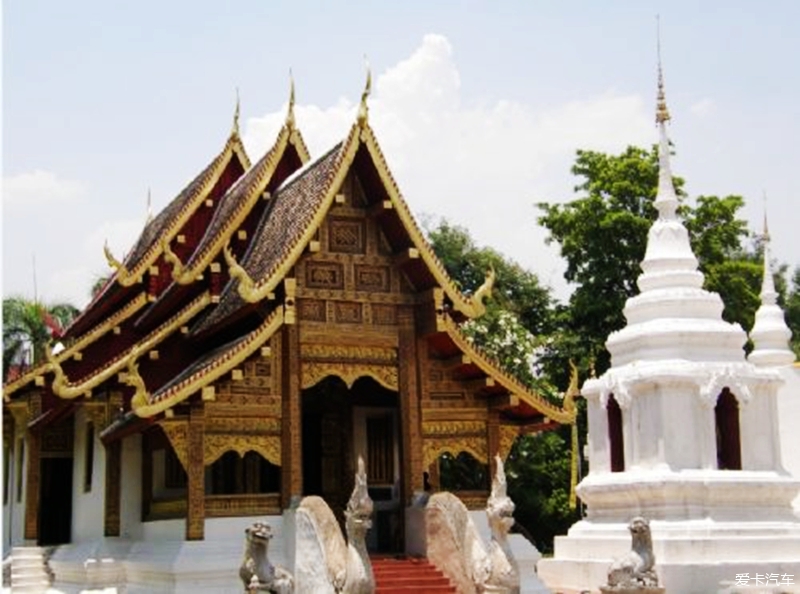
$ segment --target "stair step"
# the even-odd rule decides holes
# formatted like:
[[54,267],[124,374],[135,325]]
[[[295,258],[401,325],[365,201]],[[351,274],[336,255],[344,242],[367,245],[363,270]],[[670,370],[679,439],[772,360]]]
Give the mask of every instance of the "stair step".
[[375,594],[409,594],[413,592],[417,594],[455,594],[456,590],[447,578],[438,569],[423,558],[373,558],[372,567],[376,585]]

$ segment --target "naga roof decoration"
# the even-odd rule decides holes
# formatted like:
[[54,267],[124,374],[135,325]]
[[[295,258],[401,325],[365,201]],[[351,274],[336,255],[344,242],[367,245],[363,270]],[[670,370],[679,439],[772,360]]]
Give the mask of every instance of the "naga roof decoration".
[[571,384],[561,408],[551,403],[538,394],[534,392],[510,374],[502,370],[499,364],[472,343],[449,316],[443,315],[439,316],[438,325],[464,354],[468,356],[472,364],[477,367],[488,376],[493,378],[501,387],[527,404],[553,420],[563,424],[570,424],[575,420],[576,412],[574,401],[575,394]]
[[153,394],[147,393],[143,382],[138,375],[134,357],[129,359],[126,383],[135,387],[136,391],[131,402],[133,411],[140,417],[149,417],[162,412],[176,405],[241,364],[246,359],[255,353],[274,333],[284,322],[284,308],[277,308],[259,327],[242,337],[207,354],[199,359],[171,381]]
[[149,350],[158,345],[161,341],[190,320],[211,302],[210,294],[206,292],[197,298],[171,318],[141,340],[105,363],[89,375],[77,381],[70,381],[65,375],[58,360],[48,350],[47,354],[48,363],[55,376],[52,385],[53,393],[63,399],[72,399],[82,395],[91,395],[91,390],[98,386],[126,367],[132,358],[140,352]]
[[268,186],[288,148],[293,147],[301,163],[305,165],[310,159],[308,150],[300,132],[295,126],[293,109],[294,103],[294,86],[292,82],[289,105],[285,122],[272,148],[251,168],[228,189],[212,219],[207,230],[198,246],[184,265],[173,253],[169,246],[169,238],[165,236],[161,238],[161,246],[166,259],[172,266],[172,279],[179,284],[188,284],[194,281],[220,252],[243,222],[257,201],[263,198],[264,187]]
[[[57,365],[68,359],[102,336],[111,331],[143,308],[147,304],[146,293],[141,293],[122,308],[90,330],[76,339],[63,350],[52,356]],[[52,365],[49,361],[37,366],[15,380],[4,385],[4,397],[7,401],[12,394],[45,373],[52,370]]]

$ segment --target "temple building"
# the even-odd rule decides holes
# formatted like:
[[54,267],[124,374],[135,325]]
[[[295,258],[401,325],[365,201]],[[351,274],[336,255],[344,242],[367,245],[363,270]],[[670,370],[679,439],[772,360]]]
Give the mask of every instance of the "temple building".
[[494,453],[505,459],[516,436],[574,422],[575,408],[569,400],[558,406],[518,382],[467,340],[459,325],[482,314],[494,280],[490,271],[484,285],[465,295],[450,279],[414,220],[386,163],[368,117],[368,83],[354,123],[343,141],[313,160],[294,119],[293,89],[285,122],[270,149],[252,165],[240,139],[237,117],[222,150],[145,228],[131,251],[120,261],[106,248],[113,275],[69,328],[60,351],[4,387],[4,546],[59,545],[49,560],[56,582],[126,587],[128,592],[223,590],[236,586],[244,526],[266,518],[276,533],[270,555],[291,565],[293,508],[303,495],[318,494],[340,515],[350,493],[357,457],[363,456],[376,512],[368,546],[375,552],[401,552],[407,549],[406,517],[419,493],[439,487],[439,460],[444,454],[467,456],[486,469],[485,481],[457,494],[473,509],[485,505]]
[[740,326],[723,321],[720,295],[703,290],[703,277],[690,245],[687,229],[677,215],[678,201],[672,180],[666,124],[669,119],[660,68],[657,120],[660,134],[658,191],[655,203],[659,217],[651,226],[638,285],[641,293],[627,300],[624,312],[628,325],[609,336],[606,345],[612,356],[612,367],[599,378],[589,378],[580,391],[587,401],[589,472],[576,490],[588,509],[587,516],[572,526],[566,536],[556,537],[554,558],[539,562],[539,575],[551,588],[578,591],[604,585],[610,562],[630,549],[629,521],[638,515],[649,519],[657,572],[666,591],[686,594],[730,591],[731,585],[775,586],[774,592],[792,583],[796,589],[800,572],[800,516],[793,514],[792,502],[800,488],[800,474],[792,477],[783,466],[781,448],[793,440],[793,459],[797,461],[796,417],[780,419],[778,414],[798,407],[797,370],[790,367],[795,358],[788,346],[790,334],[776,299],[769,259],[768,233],[765,252],[762,303],[750,336],[755,347],[746,359],[744,347],[748,337]]

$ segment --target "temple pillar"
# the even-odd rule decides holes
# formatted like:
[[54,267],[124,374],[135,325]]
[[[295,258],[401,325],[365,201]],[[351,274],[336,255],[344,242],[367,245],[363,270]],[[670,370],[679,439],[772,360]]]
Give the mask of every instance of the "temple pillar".
[[281,387],[282,403],[281,482],[282,506],[285,510],[291,506],[292,498],[300,498],[303,492],[302,443],[302,425],[299,330],[296,324],[284,325],[282,334],[276,338],[276,350],[280,353]]
[[205,477],[204,454],[204,432],[205,428],[204,409],[203,403],[192,405],[189,417],[187,447],[187,474],[188,484],[187,495],[186,540],[204,540],[205,505]]
[[410,305],[399,309],[398,315],[399,331],[398,381],[402,435],[403,484],[402,493],[403,500],[408,506],[414,493],[423,491],[423,473],[421,429],[420,424],[418,365],[418,347],[415,326],[414,309]]
[[487,425],[487,451],[489,466],[490,477],[494,477],[497,470],[496,460],[495,456],[500,453],[500,412],[496,409],[489,409]]
[[106,447],[105,480],[104,517],[104,537],[116,537],[120,536],[121,490],[121,459],[122,443],[119,439],[109,443]]
[[39,529],[38,521],[40,498],[41,443],[41,430],[37,428],[26,432],[27,438],[23,437],[27,443],[26,452],[27,460],[25,494],[25,511],[24,538],[28,540],[37,541]]

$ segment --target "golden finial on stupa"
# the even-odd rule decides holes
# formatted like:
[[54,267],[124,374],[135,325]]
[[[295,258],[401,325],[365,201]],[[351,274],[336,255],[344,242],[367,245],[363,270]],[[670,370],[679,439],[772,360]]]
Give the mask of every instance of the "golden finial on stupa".
[[293,76],[291,67],[289,71],[290,85],[290,91],[286,119],[285,123],[287,127],[291,129],[295,127],[295,117],[294,113],[295,99],[295,88]]
[[763,233],[763,241],[768,242],[770,241],[770,236],[768,228],[767,205],[767,196],[765,190],[763,193],[764,210]]
[[368,110],[367,99],[371,92],[371,70],[366,55],[364,57],[366,66],[367,74],[365,87],[362,93],[357,119],[358,124],[363,127],[367,123],[368,115]]
[[231,136],[238,136],[239,134],[240,99],[239,94],[239,90],[236,86],[236,102],[231,133]]
[[659,124],[669,121],[671,118],[667,106],[665,97],[663,77],[661,57],[660,32],[660,20],[657,14],[657,49],[658,71],[658,87],[657,98],[656,119],[656,123]]

